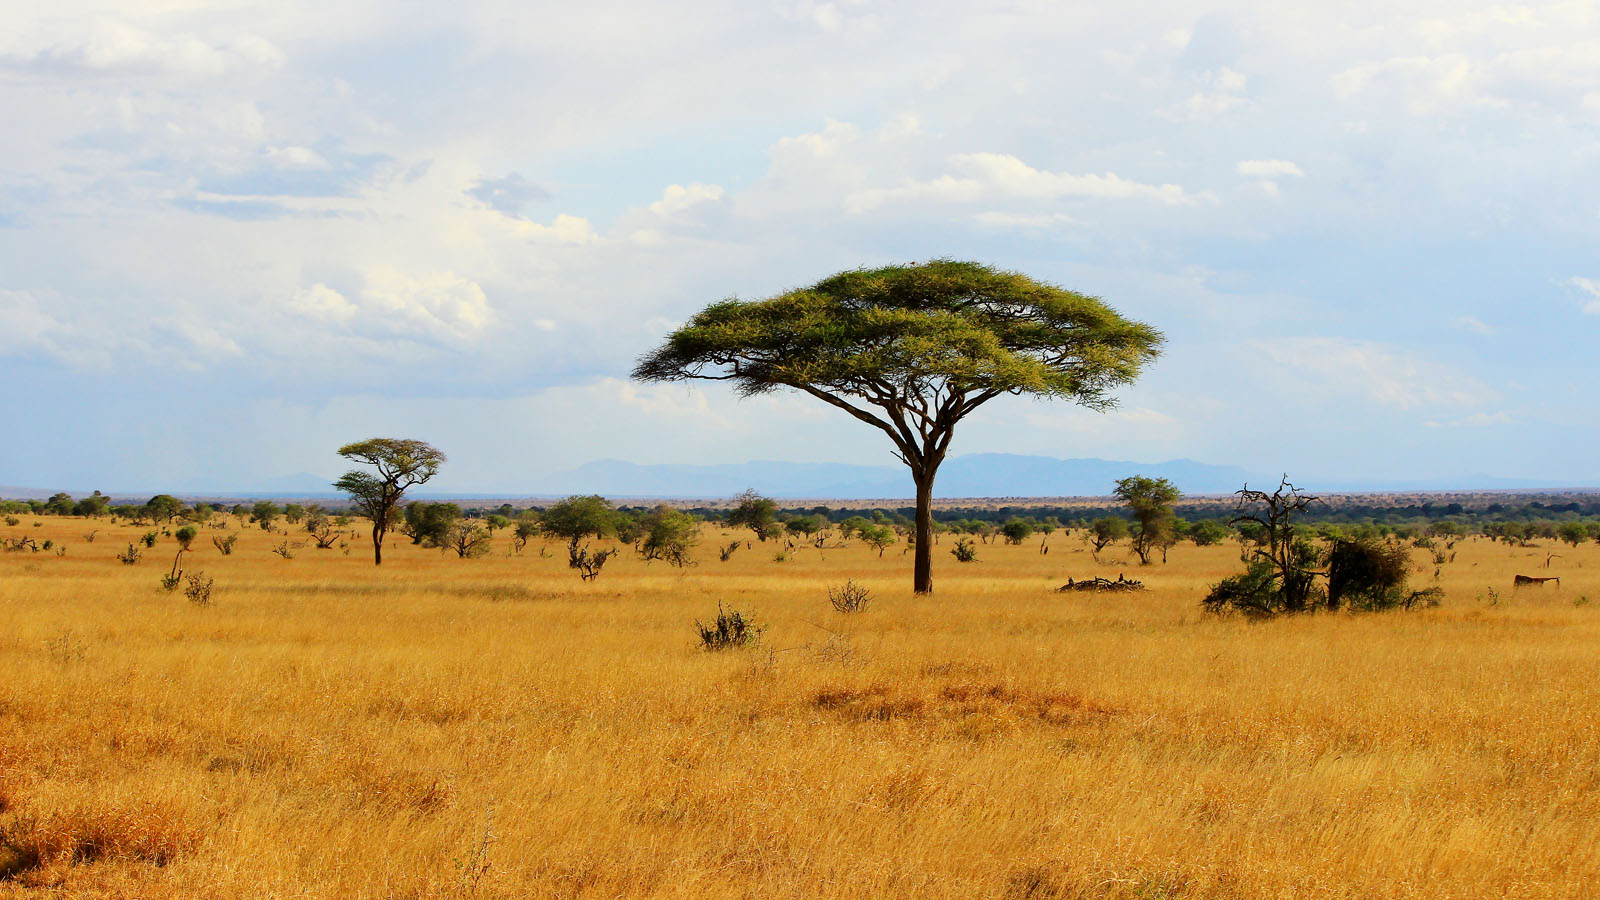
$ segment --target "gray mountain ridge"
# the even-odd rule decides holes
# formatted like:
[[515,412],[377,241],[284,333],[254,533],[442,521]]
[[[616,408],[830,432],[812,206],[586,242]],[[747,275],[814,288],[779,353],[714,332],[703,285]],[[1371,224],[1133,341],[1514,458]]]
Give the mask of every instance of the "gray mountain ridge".
[[[778,499],[890,500],[911,498],[913,490],[908,470],[899,464],[867,465],[762,460],[721,464],[641,464],[618,460],[597,460],[540,477],[538,483],[520,489],[480,490],[435,489],[431,484],[409,494],[415,499],[544,499],[591,492],[618,499],[721,499],[750,488]],[[1133,475],[1169,478],[1187,495],[1230,494],[1247,482],[1253,487],[1275,487],[1282,472],[1252,472],[1238,466],[1208,464],[1186,459],[1144,463],[1089,458],[1067,459],[1021,454],[981,453],[949,457],[939,472],[934,494],[942,499],[995,498],[1099,497],[1108,496],[1116,480]],[[216,478],[197,479],[158,488],[106,491],[121,502],[138,502],[162,491],[190,498],[267,498],[336,501],[343,496],[332,489],[333,476],[303,472],[229,482]],[[1481,475],[1374,480],[1330,479],[1290,472],[1295,482],[1315,493],[1485,490],[1490,491],[1543,490],[1590,491],[1600,479],[1546,480]],[[81,497],[88,489],[0,486],[0,497],[44,499],[59,489]]]
[[[908,470],[898,465],[870,466],[832,463],[797,463],[769,461],[714,465],[669,464],[643,465],[617,460],[599,460],[553,475],[548,484],[562,492],[644,497],[725,497],[749,488],[776,498],[817,498],[862,499],[910,497],[912,488]],[[1009,497],[1102,496],[1110,493],[1117,479],[1135,475],[1169,478],[1186,493],[1227,493],[1238,489],[1248,476],[1240,467],[1206,464],[1184,459],[1148,464],[1088,458],[1064,460],[1049,457],[994,453],[950,457],[941,468],[934,489],[942,497]]]

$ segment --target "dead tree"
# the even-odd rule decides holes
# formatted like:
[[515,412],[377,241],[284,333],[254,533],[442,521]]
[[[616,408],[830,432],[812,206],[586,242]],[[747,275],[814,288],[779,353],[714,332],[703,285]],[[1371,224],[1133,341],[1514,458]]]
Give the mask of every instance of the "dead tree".
[[1306,541],[1296,539],[1293,521],[1314,503],[1321,502],[1319,497],[1305,493],[1288,481],[1285,474],[1276,490],[1270,493],[1245,487],[1237,492],[1236,514],[1231,524],[1252,523],[1260,527],[1264,533],[1264,548],[1255,550],[1255,557],[1270,564],[1275,574],[1284,611],[1294,612],[1309,608],[1313,599],[1315,577],[1321,573],[1313,569],[1317,555]]

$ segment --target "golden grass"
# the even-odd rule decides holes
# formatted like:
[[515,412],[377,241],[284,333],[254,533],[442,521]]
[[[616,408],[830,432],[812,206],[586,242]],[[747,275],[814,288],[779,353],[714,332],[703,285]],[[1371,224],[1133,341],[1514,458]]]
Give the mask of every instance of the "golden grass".
[[[68,554],[0,553],[0,897],[329,897],[1543,898],[1600,896],[1600,546],[1560,551],[1561,589],[1510,591],[1513,573],[1543,574],[1544,550],[1465,541],[1443,573],[1444,605],[1415,613],[1318,616],[1263,623],[1205,617],[1197,606],[1207,584],[1238,567],[1237,548],[1175,548],[1170,566],[1101,565],[1059,533],[1047,557],[1033,547],[980,546],[980,563],[959,565],[940,547],[933,598],[909,594],[909,557],[865,549],[800,550],[782,564],[760,545],[719,564],[708,535],[697,567],[680,571],[622,556],[590,585],[533,545],[521,555],[459,560],[397,542],[378,570],[357,541],[349,554],[304,547],[289,561],[268,552],[281,538],[246,529],[233,556],[220,557],[204,532],[187,564],[216,578],[215,605],[200,608],[158,588],[174,547],[167,538],[136,567],[113,559],[141,529],[104,526],[90,545],[84,520],[26,518],[0,533],[66,541]],[[721,603],[755,613],[768,628],[758,651],[699,652],[691,626]],[[1143,577],[1152,590],[1129,596],[1055,595],[1066,576]],[[830,609],[825,588],[849,578],[871,586],[875,602],[854,618]]]

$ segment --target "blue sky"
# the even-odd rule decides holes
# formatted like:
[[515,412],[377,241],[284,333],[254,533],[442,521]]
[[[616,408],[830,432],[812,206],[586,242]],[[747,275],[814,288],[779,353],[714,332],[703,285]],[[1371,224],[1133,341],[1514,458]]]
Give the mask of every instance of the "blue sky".
[[769,459],[885,463],[882,438],[802,396],[736,401],[719,389],[630,385],[630,362],[701,305],[727,296],[762,297],[848,267],[944,256],[981,259],[1094,294],[1168,334],[1167,354],[1109,415],[1022,400],[993,403],[961,428],[953,449],[1146,460],[1182,457],[1345,482],[1504,476],[1598,484],[1595,347],[1600,322],[1600,7],[1595,3],[945,3],[935,2],[231,3],[67,1],[0,8],[0,299],[0,484],[118,489],[252,484],[295,472],[338,474],[337,445],[377,434],[426,438],[451,455],[439,490],[516,491],[543,487],[542,474],[610,456],[642,463]]

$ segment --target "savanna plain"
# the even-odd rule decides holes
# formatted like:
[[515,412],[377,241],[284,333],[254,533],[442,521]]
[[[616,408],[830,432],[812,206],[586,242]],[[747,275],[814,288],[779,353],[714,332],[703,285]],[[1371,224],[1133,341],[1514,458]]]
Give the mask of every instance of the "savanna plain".
[[[27,515],[0,535],[49,540],[58,551],[0,553],[0,897],[156,898],[808,898],[1572,898],[1600,896],[1600,547],[1515,546],[1469,537],[1439,573],[1440,605],[1408,612],[1302,615],[1260,622],[1202,612],[1207,586],[1241,568],[1238,545],[1174,547],[1168,563],[1141,567],[1118,545],[1094,557],[1075,534],[1017,546],[982,544],[969,564],[936,547],[936,594],[913,596],[905,547],[803,547],[776,562],[777,547],[756,543],[719,562],[716,547],[740,536],[707,525],[694,566],[678,569],[623,553],[592,584],[579,581],[560,543],[513,552],[503,532],[486,558],[462,559],[393,539],[379,568],[364,544],[273,554],[283,537],[232,523],[239,545],[223,557],[204,530],[183,565],[216,580],[209,606],[160,588],[177,547],[165,537],[132,566],[116,558],[146,527]],[[756,647],[705,652],[694,627],[720,607],[752,614],[765,629]],[[1067,578],[1127,574],[1150,589],[1132,594],[1056,594]],[[873,593],[865,611],[836,613],[827,590],[852,579]],[[1516,573],[1563,576],[1561,584],[1512,591]],[[1433,561],[1417,550],[1417,585],[1434,584]]]

